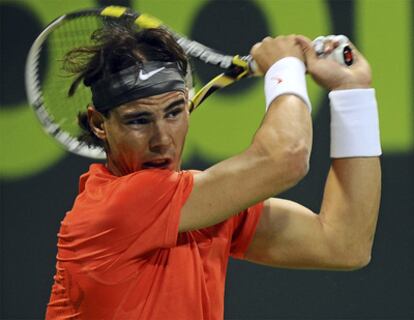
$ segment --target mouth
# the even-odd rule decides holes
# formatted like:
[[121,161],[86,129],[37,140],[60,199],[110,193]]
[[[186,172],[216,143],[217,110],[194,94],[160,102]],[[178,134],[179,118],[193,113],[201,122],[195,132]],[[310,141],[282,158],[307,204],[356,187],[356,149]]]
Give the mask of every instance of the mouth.
[[167,158],[162,158],[160,159],[154,159],[150,161],[146,162],[143,163],[142,166],[143,169],[171,169],[172,161],[171,159]]

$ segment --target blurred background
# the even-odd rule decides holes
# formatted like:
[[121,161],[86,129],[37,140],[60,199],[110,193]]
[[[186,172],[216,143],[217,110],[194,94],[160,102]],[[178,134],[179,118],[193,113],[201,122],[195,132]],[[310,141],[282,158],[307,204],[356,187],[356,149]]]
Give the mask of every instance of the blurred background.
[[[414,24],[414,2],[410,0],[209,0],[8,0],[0,0],[0,115],[1,303],[1,319],[42,319],[48,301],[55,268],[56,243],[59,224],[76,196],[79,175],[85,172],[92,161],[67,153],[43,132],[27,103],[24,85],[24,68],[26,56],[32,42],[46,24],[59,15],[82,8],[114,4],[126,6],[154,15],[176,30],[207,45],[230,54],[247,54],[252,45],[267,35],[298,33],[313,37],[329,34],[346,34],[371,62],[379,106],[382,142],[383,189],[380,216],[371,263],[364,269],[353,272],[299,271],[276,269],[231,259],[226,288],[225,319],[414,319],[414,78],[413,74]],[[212,96],[192,115],[190,131],[185,151],[184,168],[202,169],[242,150],[247,146],[264,113],[263,83],[261,79],[248,79]],[[313,105],[314,141],[310,173],[298,186],[280,196],[301,203],[318,212],[329,163],[329,118],[327,93],[308,81]],[[199,86],[219,71],[196,63],[196,77]]]

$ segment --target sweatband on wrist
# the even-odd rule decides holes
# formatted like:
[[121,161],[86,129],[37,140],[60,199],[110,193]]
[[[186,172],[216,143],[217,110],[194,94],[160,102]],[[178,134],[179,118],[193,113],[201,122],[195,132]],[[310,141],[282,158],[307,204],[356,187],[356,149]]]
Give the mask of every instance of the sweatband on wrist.
[[303,100],[311,112],[311,104],[308,96],[305,76],[306,68],[303,62],[299,59],[295,57],[286,57],[279,60],[270,67],[265,76],[265,86],[266,112],[274,100],[281,95],[290,94],[296,95]]
[[330,92],[329,95],[331,107],[331,143],[330,154],[331,158],[358,157],[363,157],[378,156],[382,154],[380,140],[379,123],[376,98],[375,97],[375,89],[351,89],[349,90],[339,90]]

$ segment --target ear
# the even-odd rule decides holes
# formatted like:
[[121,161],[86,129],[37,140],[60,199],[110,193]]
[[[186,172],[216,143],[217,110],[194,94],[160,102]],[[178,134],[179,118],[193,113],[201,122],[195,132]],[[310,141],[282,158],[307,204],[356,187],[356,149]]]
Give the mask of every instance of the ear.
[[98,138],[102,140],[106,140],[106,134],[104,122],[105,122],[105,117],[92,106],[88,106],[87,110],[89,125],[92,131]]

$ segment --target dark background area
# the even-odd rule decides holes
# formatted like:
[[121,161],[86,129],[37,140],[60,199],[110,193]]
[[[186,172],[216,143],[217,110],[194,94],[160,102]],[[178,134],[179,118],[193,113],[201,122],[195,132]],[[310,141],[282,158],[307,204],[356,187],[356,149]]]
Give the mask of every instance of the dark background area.
[[[414,153],[412,149],[405,152],[385,152],[382,157],[383,187],[379,222],[371,262],[366,268],[351,272],[306,271],[277,269],[255,265],[242,261],[231,260],[228,274],[225,301],[225,319],[414,319]],[[66,153],[61,159],[45,169],[25,177],[3,177],[0,181],[1,239],[1,319],[42,319],[48,301],[54,273],[57,233],[61,219],[70,208],[76,195],[79,175],[86,171],[92,161]],[[24,2],[1,1],[0,5],[1,23],[1,59],[0,104],[2,110],[10,109],[25,100],[24,85],[24,60],[31,43],[42,28],[29,9],[25,10]],[[206,1],[199,12],[190,36],[221,49],[236,52],[248,52],[249,48],[243,45],[220,44],[220,33],[207,28],[209,23],[220,30],[220,19],[240,10],[240,19],[234,19],[226,23],[232,32],[245,33],[247,38],[260,40],[268,31],[266,23],[257,23],[251,28],[248,19],[260,21],[260,12],[253,1]],[[329,163],[329,116],[328,101],[324,99],[314,120],[314,146],[309,174],[298,186],[280,196],[302,203],[318,212]],[[333,1],[327,1],[333,23],[333,33],[345,33],[352,39],[355,35],[354,24],[354,1]],[[213,163],[195,152],[185,163],[185,168],[204,169]],[[247,90],[250,85],[249,81],[225,92],[236,96],[241,90]],[[200,79],[208,79],[212,75],[204,66],[196,65]],[[130,1],[96,1],[96,5],[116,4],[131,5]],[[19,48],[8,45],[10,37],[19,37]],[[26,22],[25,28],[15,29],[16,21]],[[213,25],[212,14],[218,24]]]

